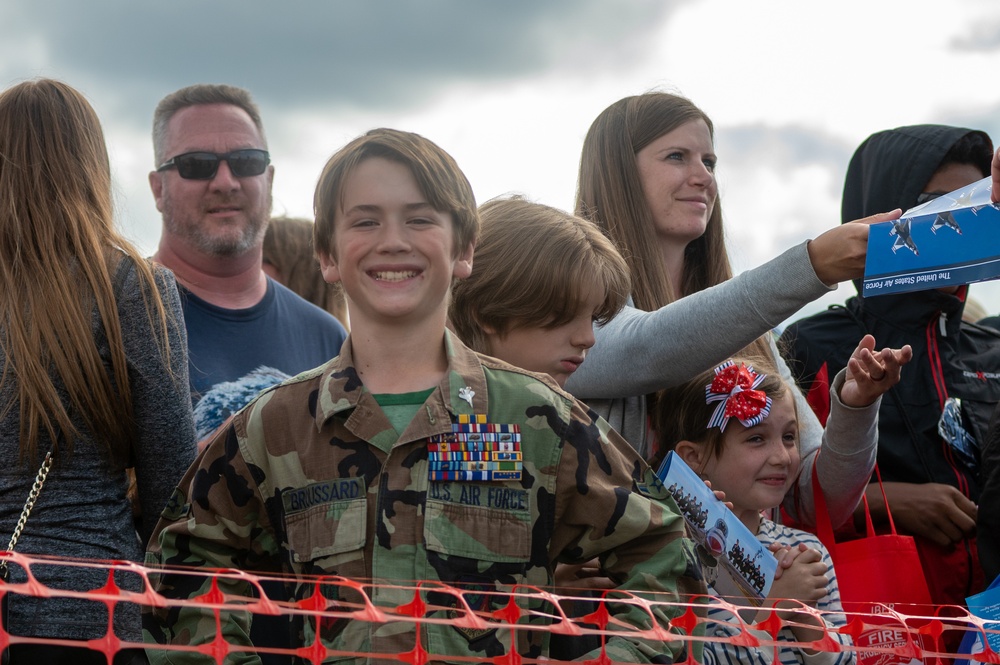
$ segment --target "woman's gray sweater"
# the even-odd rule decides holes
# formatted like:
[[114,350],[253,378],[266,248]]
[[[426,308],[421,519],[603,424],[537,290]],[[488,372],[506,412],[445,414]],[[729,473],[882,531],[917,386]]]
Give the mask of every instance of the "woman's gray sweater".
[[[802,243],[764,264],[723,283],[681,299],[650,313],[629,306],[605,325],[595,329],[597,341],[578,370],[569,379],[565,388],[600,414],[644,456],[648,457],[646,394],[686,382],[699,373],[715,367],[798,311],[802,306],[833,289],[819,280],[808,256],[807,243]],[[813,523],[811,468],[822,445],[826,445],[817,472],[826,496],[833,523],[839,525],[846,521],[859,501],[873,469],[876,444],[867,427],[852,429],[852,410],[835,400],[834,408],[842,410],[836,439],[827,436],[799,390],[794,390],[800,426],[800,444],[803,463],[797,492],[789,492],[784,508],[807,524]],[[797,384],[771,341],[782,378],[793,388]]]
[[[169,364],[165,363],[146,310],[134,264],[128,262],[115,276],[117,306],[129,376],[137,436],[133,444],[133,460],[110,460],[99,433],[85,430],[82,418],[73,417],[82,435],[73,442],[71,455],[62,446],[15,550],[20,553],[91,559],[142,561],[145,545],[173,489],[195,457],[195,438],[189,390],[186,336],[179,296],[172,274],[161,268],[156,269],[156,283],[168,315]],[[9,628],[13,634],[88,640],[107,633],[107,611],[102,603],[63,598],[40,599],[11,595]],[[2,403],[7,409],[0,421],[0,448],[5,461],[0,470],[0,550],[6,547],[45,452],[50,449],[50,439],[42,430],[38,458],[19,462],[19,411],[15,386],[9,383],[2,388]],[[44,585],[58,589],[91,590],[107,584],[107,571],[48,565],[33,567],[32,572]],[[125,603],[115,613],[115,631],[120,639],[141,641],[139,606]],[[127,492],[126,466],[134,465],[142,516],[138,534]],[[95,309],[91,327],[106,367],[110,373],[110,350]],[[140,590],[138,577],[119,574],[116,580],[120,586]],[[24,582],[25,574],[19,566],[11,565],[11,582]],[[64,404],[69,405],[69,397],[60,386]]]

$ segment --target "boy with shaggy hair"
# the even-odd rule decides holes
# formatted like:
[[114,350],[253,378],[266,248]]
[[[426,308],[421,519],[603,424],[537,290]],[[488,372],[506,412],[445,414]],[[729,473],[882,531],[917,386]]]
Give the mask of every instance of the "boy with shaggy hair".
[[[596,557],[621,590],[679,602],[706,591],[678,510],[650,468],[602,421],[547,379],[471,351],[445,328],[452,281],[470,276],[479,220],[471,188],[451,156],[417,134],[379,128],[359,137],[330,158],[320,178],[315,199],[317,253],[325,279],[343,284],[353,329],[339,357],[266,392],[234,417],[185,476],[151,543],[150,559],[159,564],[247,569],[285,574],[295,599],[310,597],[315,585],[303,577],[316,574],[376,582],[365,589],[375,606],[390,611],[414,600],[414,589],[401,587],[423,579],[424,622],[305,619],[295,642],[312,645],[316,629],[328,656],[362,661],[395,660],[398,654],[424,650],[429,661],[488,660],[516,651],[523,659],[548,656],[548,630],[471,627],[456,593],[482,618],[507,606],[514,585],[551,586],[556,562],[580,563]],[[212,641],[218,628],[211,611],[167,606],[150,613],[149,636],[162,644],[202,644]],[[610,660],[633,662],[684,660],[686,641],[647,641],[614,636],[606,644]],[[165,571],[157,582],[158,591],[168,597],[195,598],[209,591],[211,582]],[[247,645],[247,614],[226,612],[220,626],[225,640]],[[650,615],[631,604],[610,605],[617,618],[637,628],[649,627]],[[527,622],[545,624],[545,604],[517,597]],[[332,610],[362,599],[344,586],[327,605]],[[218,580],[225,593],[248,595],[247,584]],[[657,603],[656,620],[663,628],[674,614]],[[180,652],[150,649],[150,655],[176,659]],[[443,592],[437,581],[459,591]]]
[[513,365],[551,376],[562,387],[595,343],[594,324],[605,324],[624,307],[631,289],[627,263],[594,223],[554,208],[515,197],[492,199],[479,208],[483,228],[476,247],[476,270],[473,276],[454,284],[449,316],[456,334],[473,350],[505,360]]

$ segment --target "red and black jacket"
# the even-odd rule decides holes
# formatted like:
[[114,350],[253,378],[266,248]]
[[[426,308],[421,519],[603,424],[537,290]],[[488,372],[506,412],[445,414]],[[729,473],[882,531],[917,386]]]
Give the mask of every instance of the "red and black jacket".
[[836,307],[791,325],[782,336],[782,350],[791,369],[822,423],[829,413],[829,381],[844,367],[865,332],[875,336],[877,348],[911,345],[915,357],[903,368],[901,381],[894,389],[900,402],[888,395],[883,398],[879,414],[878,463],[884,480],[914,483],[935,482],[954,486],[975,502],[979,497],[979,474],[958,460],[936,429],[947,397],[961,398],[965,429],[981,444],[985,442],[990,418],[1000,398],[1000,331],[960,321],[964,305],[964,287],[957,296],[934,291],[866,298],[852,297],[844,307]]
[[[982,463],[974,469],[963,463],[937,431],[944,401],[950,397],[961,398],[964,426],[980,445],[985,444],[990,417],[1000,398],[1000,332],[961,321],[967,289],[963,287],[954,295],[935,290],[848,300],[845,306],[832,309],[792,324],[782,337],[786,360],[823,421],[829,408],[829,382],[846,363],[864,333],[874,334],[877,348],[911,346],[915,357],[902,370],[901,382],[882,398],[879,416],[878,465],[884,480],[911,483],[940,483],[954,486],[976,503],[980,499]],[[842,204],[842,218],[845,222],[896,208],[911,209],[953,147],[973,133],[989,147],[989,137],[975,130],[937,125],[916,125],[874,133],[855,151],[846,173]],[[982,578],[974,536],[950,547],[940,547],[928,540],[916,539],[934,602],[962,604],[965,597],[980,590]],[[980,154],[960,156],[989,174],[992,147]],[[988,508],[980,506],[980,519]]]
[[[980,502],[980,469],[990,467],[989,459],[976,470],[963,464],[937,430],[944,400],[951,396],[961,399],[964,427],[982,447],[986,442],[990,418],[1000,399],[1000,331],[961,321],[965,287],[956,296],[934,291],[849,300],[845,307],[836,307],[793,324],[783,334],[780,347],[799,384],[824,423],[829,409],[829,382],[845,365],[864,332],[874,334],[878,348],[912,345],[914,357],[902,370],[901,382],[881,400],[877,459],[883,480],[913,483],[935,482],[954,486],[976,503]],[[918,537],[917,544],[934,602],[941,604],[963,604],[965,598],[981,590],[985,582],[974,537],[946,549]],[[982,541],[987,560],[995,549],[1000,555],[1000,532]],[[984,511],[997,512],[989,506],[980,506],[980,535]]]

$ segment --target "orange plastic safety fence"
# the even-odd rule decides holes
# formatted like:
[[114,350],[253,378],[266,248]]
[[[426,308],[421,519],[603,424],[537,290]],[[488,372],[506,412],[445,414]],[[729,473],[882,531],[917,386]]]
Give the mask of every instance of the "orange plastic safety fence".
[[[0,582],[0,593],[45,598],[79,598],[105,605],[109,622],[103,637],[84,642],[9,634],[0,627],[0,651],[12,644],[38,644],[85,647],[105,654],[108,664],[121,649],[142,648],[203,654],[205,662],[223,663],[228,655],[249,652],[293,655],[317,665],[332,659],[359,657],[416,665],[437,661],[482,663],[485,659],[429,651],[417,628],[422,624],[443,624],[466,630],[543,631],[575,637],[596,636],[604,646],[611,637],[648,641],[720,643],[752,649],[802,648],[832,652],[854,651],[864,663],[949,662],[959,657],[978,662],[1000,665],[1000,656],[988,647],[986,635],[1000,632],[1000,624],[989,624],[960,608],[927,607],[909,615],[882,605],[859,612],[846,612],[847,623],[836,629],[826,628],[821,639],[801,644],[778,639],[782,629],[796,624],[796,619],[783,619],[774,611],[753,612],[751,621],[740,616],[741,608],[720,599],[696,599],[691,603],[670,602],[651,594],[637,595],[620,591],[605,592],[604,597],[559,595],[541,588],[520,586],[486,594],[496,598],[490,611],[474,610],[468,596],[485,593],[434,582],[393,585],[334,577],[317,577],[306,580],[313,592],[300,600],[271,600],[261,583],[282,578],[236,570],[170,569],[180,574],[210,580],[209,592],[192,599],[165,598],[154,591],[150,578],[163,571],[124,561],[95,561],[27,555],[0,551],[12,569],[22,568],[27,578],[22,582]],[[336,650],[320,642],[316,629],[311,642],[289,649],[228,643],[219,631],[225,613],[296,616],[314,623],[348,620],[380,624],[397,623],[414,634],[414,649],[400,653],[361,653]],[[153,645],[119,639],[112,626],[115,607],[124,604],[157,607],[199,608],[214,618],[215,632],[198,645]],[[72,591],[47,587],[34,574],[36,566],[53,566],[106,570],[106,585],[88,591]],[[986,648],[979,654],[959,656],[948,648],[969,631],[981,635]],[[728,635],[722,638],[714,631],[705,632],[707,607],[726,609]],[[512,651],[485,661],[498,665],[528,665],[560,662],[549,658],[531,659]],[[608,607],[632,606],[646,616],[645,629],[624,623]],[[410,599],[405,603],[387,606],[372,601],[377,592],[390,589]],[[255,597],[229,595],[221,590],[219,581],[244,583],[254,590]],[[143,581],[139,591],[124,590],[115,580],[125,573]],[[575,605],[593,609],[581,617],[572,616],[564,609]],[[603,647],[593,665],[623,662],[611,660]],[[823,612],[801,605],[800,616],[823,617]],[[655,611],[674,617],[667,626],[657,622]],[[851,637],[845,645],[834,638],[834,633]],[[329,597],[350,597],[352,602],[330,601]],[[688,648],[688,663],[697,650]],[[439,618],[446,607],[448,619]]]

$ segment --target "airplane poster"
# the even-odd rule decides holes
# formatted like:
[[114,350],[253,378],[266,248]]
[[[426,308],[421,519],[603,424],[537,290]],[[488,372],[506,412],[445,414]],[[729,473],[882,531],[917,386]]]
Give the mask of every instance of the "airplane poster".
[[862,294],[866,297],[952,286],[1000,278],[1000,204],[992,204],[990,198],[991,178],[987,178],[906,211],[899,220],[872,225],[870,230]]
[[670,451],[658,470],[658,475],[675,501],[685,519],[707,582],[714,587],[716,594],[735,604],[744,605],[746,600],[754,607],[759,607],[769,593],[777,567],[777,559],[722,501],[717,499],[704,482],[675,452]]

